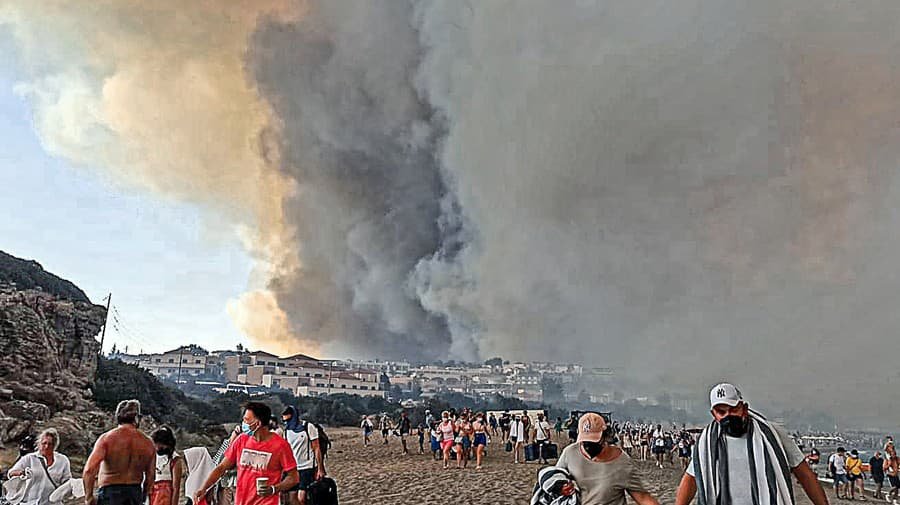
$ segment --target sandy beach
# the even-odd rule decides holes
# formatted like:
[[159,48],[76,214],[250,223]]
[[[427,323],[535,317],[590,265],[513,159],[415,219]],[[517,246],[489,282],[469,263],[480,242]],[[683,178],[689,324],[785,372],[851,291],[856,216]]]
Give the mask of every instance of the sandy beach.
[[[441,461],[433,461],[426,438],[426,455],[418,454],[418,442],[415,436],[409,438],[411,454],[407,456],[401,455],[400,438],[390,437],[388,446],[382,445],[380,435],[371,437],[373,442],[368,448],[363,446],[361,433],[358,429],[344,428],[332,428],[327,430],[333,442],[328,456],[327,467],[330,474],[337,481],[342,504],[392,505],[413,499],[418,503],[515,505],[528,504],[540,465],[536,463],[517,464],[511,463],[511,453],[504,452],[502,445],[495,442],[489,446],[489,454],[481,470],[474,470],[474,463],[462,471],[454,467],[444,471]],[[646,482],[661,504],[674,504],[677,485],[681,477],[681,468],[656,469],[651,462],[638,462]],[[795,485],[798,505],[811,503],[800,488]],[[835,502],[832,491],[827,490],[830,501]]]

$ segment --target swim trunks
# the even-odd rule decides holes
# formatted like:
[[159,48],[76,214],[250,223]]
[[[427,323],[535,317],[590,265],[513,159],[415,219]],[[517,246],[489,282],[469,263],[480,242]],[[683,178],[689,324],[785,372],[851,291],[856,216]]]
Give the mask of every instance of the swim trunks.
[[142,505],[144,501],[142,485],[138,484],[122,484],[120,485],[110,485],[99,488],[97,505]]

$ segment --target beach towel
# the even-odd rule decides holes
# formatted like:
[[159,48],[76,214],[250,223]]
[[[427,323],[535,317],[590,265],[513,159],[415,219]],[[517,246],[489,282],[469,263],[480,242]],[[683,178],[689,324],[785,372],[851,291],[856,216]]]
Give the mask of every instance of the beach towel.
[[185,461],[188,468],[188,475],[185,481],[185,495],[190,498],[198,491],[215,468],[213,461],[205,447],[193,447],[184,451]]
[[[564,469],[553,466],[543,467],[538,473],[538,476],[531,501],[531,505],[580,505],[580,492],[577,487],[577,483],[573,480],[569,472]],[[564,485],[570,482],[575,485],[575,491],[572,495],[564,496],[561,494],[561,490]]]
[[22,503],[32,482],[32,472],[30,468],[26,468],[22,476],[12,478],[3,484],[3,498],[11,505],[17,505]]
[[59,503],[73,498],[77,499],[84,498],[85,493],[83,481],[84,480],[72,478],[60,485],[49,497],[50,503]]
[[[775,430],[766,418],[750,409],[749,429],[746,437],[751,480],[751,492],[754,505],[794,505],[794,498],[786,452]],[[698,491],[697,496],[697,505],[730,505],[728,470],[727,443],[718,422],[712,421],[703,431],[694,449],[694,472]]]

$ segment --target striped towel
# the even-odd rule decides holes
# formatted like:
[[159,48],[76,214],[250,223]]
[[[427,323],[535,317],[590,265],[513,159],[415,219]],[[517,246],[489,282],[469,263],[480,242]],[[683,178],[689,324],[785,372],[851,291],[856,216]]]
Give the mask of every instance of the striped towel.
[[[791,479],[791,474],[785,449],[771,424],[760,414],[751,409],[749,428],[747,438],[751,483],[751,492],[754,505],[795,505]],[[712,421],[703,431],[694,449],[694,471],[698,490],[697,497],[697,505],[731,505],[729,492],[727,447],[724,434],[716,421]]]
[[[553,466],[543,467],[538,473],[538,476],[531,501],[531,505],[578,505],[580,502],[580,493],[575,482],[566,470]],[[564,496],[560,494],[561,489],[563,485],[570,482],[575,484],[575,493],[569,496]]]

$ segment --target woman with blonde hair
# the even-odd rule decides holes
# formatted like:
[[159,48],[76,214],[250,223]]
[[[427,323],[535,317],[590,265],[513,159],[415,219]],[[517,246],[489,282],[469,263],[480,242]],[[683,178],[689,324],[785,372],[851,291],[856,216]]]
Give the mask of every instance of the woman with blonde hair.
[[34,503],[43,504],[50,503],[49,498],[54,491],[72,478],[69,459],[64,455],[57,452],[60,441],[59,433],[53,427],[43,431],[38,438],[38,448],[36,452],[27,454],[17,461],[8,473],[9,478],[28,476],[29,481],[25,492],[21,499],[21,503]]

